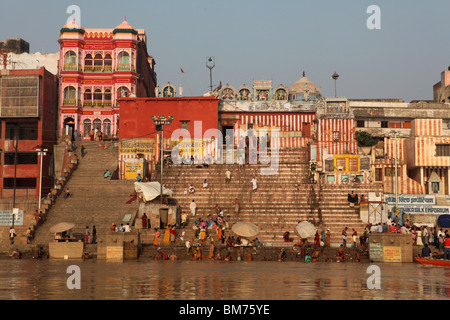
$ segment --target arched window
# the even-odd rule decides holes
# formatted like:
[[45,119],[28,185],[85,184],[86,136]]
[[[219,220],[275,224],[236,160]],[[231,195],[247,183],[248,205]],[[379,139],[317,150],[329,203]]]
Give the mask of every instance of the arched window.
[[94,131],[96,129],[99,131],[101,131],[101,124],[102,124],[100,119],[96,118],[97,119],[94,119],[93,123],[93,127]]
[[97,72],[101,72],[103,67],[103,58],[101,54],[96,54],[94,58],[94,71]]
[[118,54],[118,61],[117,70],[122,71],[129,71],[130,69],[130,57],[128,53],[124,51],[123,51]]
[[65,53],[64,60],[64,70],[77,70],[77,56],[75,52],[73,51],[69,51]]
[[105,119],[103,123],[103,132],[106,136],[110,136],[111,134],[111,120],[107,119]]
[[111,101],[112,99],[112,93],[110,89],[106,89],[105,91],[104,100],[107,101]]
[[86,89],[84,95],[84,100],[87,101],[91,101],[92,99],[92,93],[91,89]]
[[64,89],[64,100],[63,105],[68,105],[72,106],[77,104],[76,103],[77,92],[76,88],[72,86],[69,86]]
[[84,127],[84,136],[88,136],[90,131],[91,131],[91,121],[90,119],[86,119],[83,121]]
[[86,89],[84,93],[84,103],[83,107],[91,107],[92,105],[92,99],[93,95],[92,94],[92,90],[90,89]]
[[94,94],[94,105],[99,106],[97,105],[101,105],[102,101],[102,91],[99,89],[95,89]]
[[93,59],[91,54],[87,54],[85,57],[85,72],[91,72],[93,69]]
[[129,91],[127,87],[122,86],[122,87],[119,88],[117,92],[117,99],[129,97]]
[[112,58],[110,54],[106,54],[104,60],[104,72],[112,72]]

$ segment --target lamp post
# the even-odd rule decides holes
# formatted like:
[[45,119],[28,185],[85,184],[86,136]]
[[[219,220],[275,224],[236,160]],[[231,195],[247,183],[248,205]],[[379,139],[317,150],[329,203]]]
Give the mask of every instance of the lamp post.
[[37,151],[37,155],[40,156],[40,174],[39,193],[39,211],[41,208],[42,190],[42,176],[43,160],[43,156],[45,156],[47,151],[49,150],[44,148],[46,147],[42,145],[41,146],[37,146],[36,151]]
[[210,89],[211,93],[213,91],[212,88],[213,87],[212,82],[212,70],[215,66],[215,64],[214,57],[208,57],[206,62],[206,66],[210,71]]
[[161,132],[160,151],[160,164],[161,168],[160,185],[160,203],[163,204],[163,199],[162,201],[163,195],[163,152],[164,144],[163,146],[164,132],[164,125],[170,125],[172,122],[174,118],[173,116],[165,117],[167,116],[151,116],[152,120],[155,122],[156,130]]
[[337,80],[339,77],[339,76],[336,72],[330,77],[335,80],[335,99],[337,96]]
[[394,186],[395,194],[395,210],[397,210],[398,202],[398,190],[397,186],[398,182],[397,175],[398,177],[397,168],[397,161],[398,163],[397,156],[397,137],[398,131],[395,130],[393,131],[394,135],[394,154],[395,162],[394,160],[395,170],[395,182]]

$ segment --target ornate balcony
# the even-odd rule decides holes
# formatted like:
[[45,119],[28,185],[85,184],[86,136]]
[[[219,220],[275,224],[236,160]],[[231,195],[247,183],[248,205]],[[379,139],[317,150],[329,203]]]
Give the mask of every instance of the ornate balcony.
[[76,101],[76,99],[64,99],[63,102],[63,106],[77,106]]
[[63,69],[65,71],[77,71],[78,69],[78,65],[76,64],[64,64]]

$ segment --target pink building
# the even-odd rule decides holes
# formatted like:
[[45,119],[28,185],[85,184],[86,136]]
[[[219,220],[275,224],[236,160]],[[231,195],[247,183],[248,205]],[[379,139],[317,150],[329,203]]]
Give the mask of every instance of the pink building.
[[80,139],[89,139],[89,133],[96,129],[109,138],[117,137],[119,125],[119,104],[117,100],[123,97],[155,97],[156,75],[154,71],[155,60],[147,54],[146,35],[144,29],[135,29],[125,20],[114,29],[84,29],[73,21],[61,28],[59,41],[60,45],[60,91],[59,104],[60,108],[59,123],[59,137],[67,134],[76,136]]

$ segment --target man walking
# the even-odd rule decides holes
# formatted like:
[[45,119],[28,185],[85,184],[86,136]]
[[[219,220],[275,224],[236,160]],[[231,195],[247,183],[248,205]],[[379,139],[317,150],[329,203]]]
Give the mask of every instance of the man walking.
[[195,202],[193,199],[190,205],[190,208],[192,216],[194,217],[196,214],[197,207]]
[[444,259],[446,260],[450,260],[450,237],[448,234],[445,238],[444,243]]

